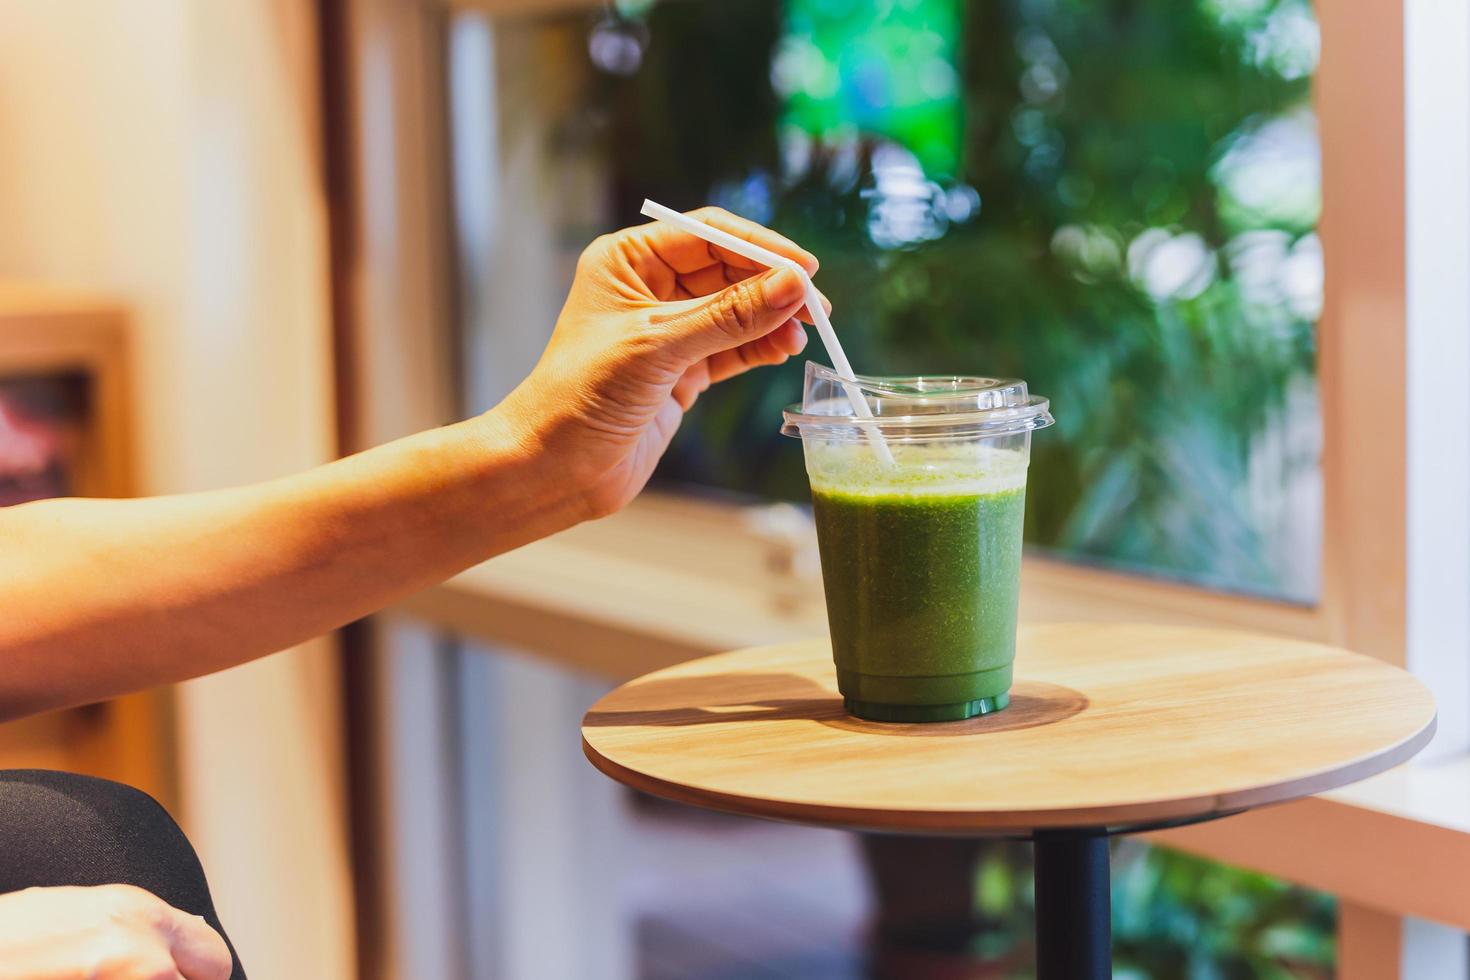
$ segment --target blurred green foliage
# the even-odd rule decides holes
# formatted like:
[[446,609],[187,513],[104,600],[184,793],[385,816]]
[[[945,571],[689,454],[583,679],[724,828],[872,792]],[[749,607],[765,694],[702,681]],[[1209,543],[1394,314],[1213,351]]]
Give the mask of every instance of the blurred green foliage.
[[[1332,977],[1335,966],[1335,901],[1329,895],[1297,889],[1275,879],[1124,838],[1113,844],[1113,975],[1121,980],[1317,980]],[[990,926],[975,952],[985,962],[1018,964],[1016,980],[1029,976],[1032,960],[1033,899],[1029,848],[998,844],[987,849],[977,877],[975,907]]]
[[781,39],[773,56],[772,83],[786,99],[780,123],[828,141],[843,140],[850,131],[889,138],[910,150],[929,173],[953,174],[957,169],[961,131],[960,86],[955,68],[962,0],[911,0],[882,6],[834,0],[800,0],[786,5]]
[[1188,978],[1192,980],[1281,980],[1331,977],[1335,966],[1335,901],[1328,895],[1299,889],[1272,878],[1235,869],[1176,852],[1126,842],[1115,847],[1114,900],[1115,976],[1122,978]]

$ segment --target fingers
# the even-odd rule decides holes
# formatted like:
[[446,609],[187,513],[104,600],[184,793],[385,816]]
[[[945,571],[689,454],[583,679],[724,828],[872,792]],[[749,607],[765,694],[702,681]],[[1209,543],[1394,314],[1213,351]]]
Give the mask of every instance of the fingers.
[[733,349],[720,352],[710,356],[707,361],[707,375],[710,383],[717,383],[756,367],[780,364],[802,351],[808,342],[806,332],[796,320],[788,320],[785,324],[769,334]]
[[677,275],[677,285],[688,292],[691,297],[710,295],[755,274],[753,270],[730,266],[720,263],[715,263],[690,272]]
[[[823,309],[830,317],[833,308],[829,299],[818,289],[817,294]],[[798,317],[801,321],[810,324],[816,324],[814,319],[806,306],[803,306],[799,312]]]
[[[677,229],[665,222],[654,222],[627,231],[651,250],[660,260],[677,274],[683,275],[717,263],[753,270],[762,268],[759,264]],[[719,208],[705,207],[688,213],[692,217],[797,262],[811,275],[816,273],[818,266],[816,257],[778,233]]]
[[789,321],[776,331],[769,335],[766,339],[772,342],[781,353],[789,357],[799,354],[804,350],[808,342],[808,336],[805,329],[799,321],[794,319]]
[[798,321],[792,318],[767,335],[733,349],[719,352],[690,367],[674,385],[671,395],[682,411],[688,411],[700,395],[714,384],[756,367],[783,363],[790,357],[800,353],[807,343],[807,333]]
[[233,964],[231,954],[223,938],[201,917],[169,907],[170,916],[168,926],[174,960],[184,980],[227,980],[231,973]]
[[[724,264],[714,264],[687,274],[678,275],[675,279],[678,298],[696,298],[716,293],[734,283],[741,281],[759,273],[746,269],[738,269]],[[804,304],[796,317],[806,323],[813,323],[813,317]],[[832,307],[830,301],[818,291],[824,309],[830,314]]]
[[792,269],[780,269],[743,280],[706,299],[665,304],[666,312],[653,314],[652,323],[666,337],[667,349],[691,365],[704,358],[765,336],[794,316],[802,305],[805,289],[803,277]]
[[687,412],[693,405],[699,395],[709,388],[711,381],[706,362],[701,362],[688,370],[675,384],[671,392],[672,397],[683,412]]

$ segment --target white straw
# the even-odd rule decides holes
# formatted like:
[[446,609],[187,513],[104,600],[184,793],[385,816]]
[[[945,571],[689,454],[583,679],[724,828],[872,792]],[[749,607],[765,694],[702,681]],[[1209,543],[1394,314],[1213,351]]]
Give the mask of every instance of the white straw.
[[[794,260],[784,257],[727,232],[646,199],[640,212],[653,219],[667,221],[686,232],[729,251],[772,268],[785,268],[796,272],[804,283],[807,307],[810,312],[820,338],[856,415],[864,420],[874,418],[871,409],[854,381],[855,375],[842,348],[816,289],[803,267]],[[875,454],[886,467],[896,465],[893,456],[877,427],[864,426]]]

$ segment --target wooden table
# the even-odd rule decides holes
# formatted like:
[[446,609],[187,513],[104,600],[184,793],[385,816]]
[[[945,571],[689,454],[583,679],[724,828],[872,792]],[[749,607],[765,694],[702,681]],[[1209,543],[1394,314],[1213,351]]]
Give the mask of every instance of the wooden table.
[[1171,627],[1087,624],[1042,626],[1020,631],[1011,706],[999,713],[950,724],[884,724],[851,719],[842,710],[829,649],[823,640],[722,653],[651,673],[618,688],[595,704],[583,720],[583,749],[596,768],[631,787],[673,800],[746,815],[870,831],[1016,837],[1034,842],[1039,978],[1107,977],[1111,974],[1107,836],[1205,820],[1342,786],[1397,765],[1428,743],[1436,724],[1433,699],[1413,676],[1370,658],[1319,644],[1234,632]]

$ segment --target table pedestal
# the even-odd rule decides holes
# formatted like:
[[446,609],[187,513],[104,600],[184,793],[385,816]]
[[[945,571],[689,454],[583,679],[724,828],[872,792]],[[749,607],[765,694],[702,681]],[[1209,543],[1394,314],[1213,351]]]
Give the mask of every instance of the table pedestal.
[[[981,861],[997,847],[1020,848],[1020,842],[978,837],[923,837],[862,834],[863,857],[873,882],[876,905],[870,949],[876,976],[928,976],[931,962],[951,963],[972,958],[975,941],[998,924],[981,915],[975,905],[975,887]],[[1080,829],[1042,832],[1032,844],[1036,893],[1035,926],[1038,978],[1088,979],[1110,977],[1110,906],[1108,841],[1102,834]]]
[[1039,831],[1034,838],[1035,925],[1038,980],[1104,980],[1111,976],[1111,918],[1109,849],[1107,836],[1081,831]]

